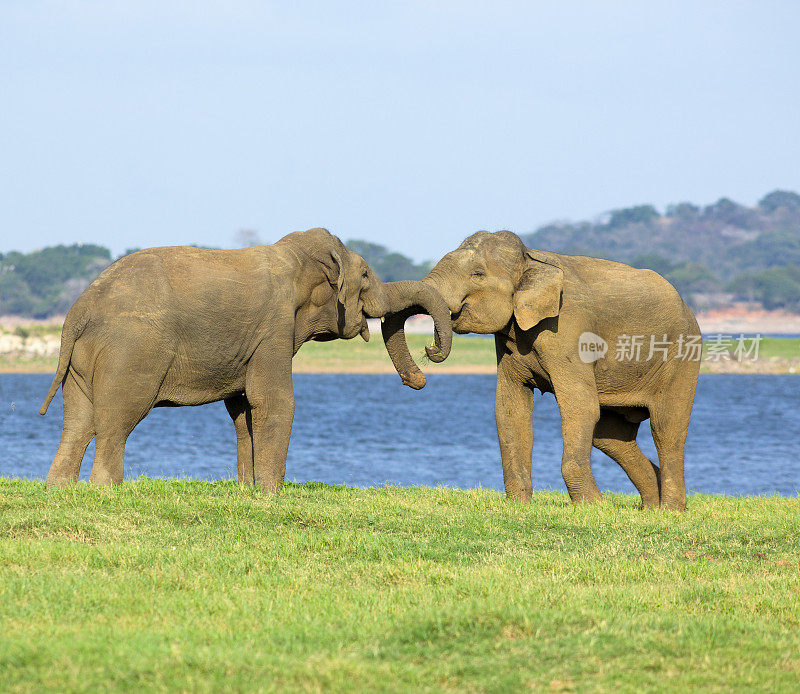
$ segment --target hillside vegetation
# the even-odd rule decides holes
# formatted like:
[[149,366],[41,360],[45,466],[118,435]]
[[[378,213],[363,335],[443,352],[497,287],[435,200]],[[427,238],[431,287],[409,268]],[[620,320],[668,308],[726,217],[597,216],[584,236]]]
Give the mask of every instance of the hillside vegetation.
[[17,315],[40,318],[67,311],[74,301],[89,284],[111,261],[111,254],[108,248],[96,245],[79,243],[68,246],[62,245],[46,248],[26,254],[16,251],[0,254],[0,315]]
[[663,215],[650,204],[615,210],[595,221],[553,223],[522,237],[529,246],[545,250],[602,257],[652,269],[666,276],[695,308],[702,308],[704,304],[723,303],[734,298],[761,302],[765,308],[800,309],[800,195],[787,191],[775,191],[763,197],[755,207],[750,208],[725,198],[703,208],[687,202],[669,205]]
[[[41,319],[67,312],[72,304],[83,291],[112,261],[112,254],[108,248],[96,245],[79,243],[68,246],[64,245],[49,247],[26,254],[16,251],[0,253],[0,316],[11,315]],[[348,246],[366,258],[379,277],[386,282],[404,279],[421,279],[430,269],[431,263],[415,264],[412,259],[378,244],[356,239],[347,241]],[[130,249],[127,253],[139,249]]]
[[[703,208],[687,202],[669,205],[663,214],[649,204],[614,210],[595,221],[552,223],[522,237],[529,246],[546,250],[608,258],[657,271],[667,277],[695,309],[729,303],[737,299],[759,303],[768,309],[781,308],[800,312],[800,194],[788,191],[773,191],[751,209],[725,198]],[[43,318],[65,312],[87,285],[113,260],[108,248],[89,244],[50,247],[27,254],[14,251],[0,254],[0,314]],[[346,244],[364,257],[382,280],[420,279],[427,273],[434,261],[415,263],[412,259],[385,246],[353,238]],[[256,232],[248,232],[239,238],[240,244],[259,243]],[[464,229],[464,237],[475,230]]]

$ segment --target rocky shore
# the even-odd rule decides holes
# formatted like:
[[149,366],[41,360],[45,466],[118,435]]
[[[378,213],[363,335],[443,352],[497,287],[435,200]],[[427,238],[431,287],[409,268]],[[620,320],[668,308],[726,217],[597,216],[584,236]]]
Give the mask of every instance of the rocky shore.
[[23,361],[49,357],[58,357],[60,344],[60,331],[42,334],[31,334],[19,329],[11,332],[5,332],[0,329],[0,357],[17,359]]

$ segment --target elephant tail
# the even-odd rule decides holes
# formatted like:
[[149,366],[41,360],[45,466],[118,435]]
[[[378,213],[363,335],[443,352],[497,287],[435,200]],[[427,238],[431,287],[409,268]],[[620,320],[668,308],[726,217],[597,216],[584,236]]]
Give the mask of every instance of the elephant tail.
[[71,359],[75,342],[83,331],[86,325],[86,320],[76,320],[68,315],[64,323],[61,336],[61,341],[58,364],[54,378],[49,391],[39,411],[39,415],[45,415],[52,400],[65,379]]

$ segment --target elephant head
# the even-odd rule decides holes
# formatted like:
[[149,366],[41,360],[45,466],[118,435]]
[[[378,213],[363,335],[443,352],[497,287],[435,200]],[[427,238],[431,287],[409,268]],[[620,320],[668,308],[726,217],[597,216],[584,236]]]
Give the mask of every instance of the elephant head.
[[[560,310],[563,279],[563,271],[556,255],[526,248],[517,235],[507,231],[491,232],[481,231],[467,238],[457,249],[445,255],[421,282],[436,290],[444,299],[450,311],[453,330],[458,334],[472,333],[489,334],[503,331],[514,318],[521,330],[529,330],[545,319],[557,316]],[[404,345],[403,324],[408,314],[402,312],[386,316],[382,329],[387,346],[391,345],[401,364],[406,364],[411,359]],[[429,357],[434,360],[435,350],[429,349]]]
[[[360,334],[366,342],[370,336],[366,318],[382,318],[387,315],[410,315],[425,313],[433,317],[435,348],[429,348],[435,362],[443,361],[449,354],[452,342],[452,332],[447,304],[432,286],[419,281],[382,282],[361,256],[347,248],[338,238],[323,228],[289,234],[278,242],[292,248],[293,252],[311,258],[323,272],[308,290],[308,306],[300,311],[306,324],[311,325],[308,339],[322,341],[339,338],[350,339]],[[423,388],[427,380],[411,357],[403,338],[400,342],[389,340],[386,344],[389,355],[404,383],[416,389]]]

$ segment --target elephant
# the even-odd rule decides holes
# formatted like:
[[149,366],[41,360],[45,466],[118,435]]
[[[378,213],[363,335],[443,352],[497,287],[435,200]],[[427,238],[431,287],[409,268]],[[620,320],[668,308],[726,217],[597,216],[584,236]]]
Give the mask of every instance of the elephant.
[[[435,325],[434,362],[448,356],[452,339],[449,309],[433,288],[418,281],[381,282],[365,261],[324,228],[291,233],[272,245],[235,250],[214,250],[191,247],[148,248],[123,257],[105,269],[74,303],[64,321],[57,371],[39,414],[44,415],[59,386],[63,386],[64,416],[62,436],[46,481],[49,488],[76,482],[85,451],[93,437],[97,443],[89,482],[118,485],[123,480],[124,452],[128,435],[153,407],[198,405],[223,400],[236,430],[238,480],[274,494],[282,486],[294,411],[292,358],[305,342],[369,336],[367,319],[403,310],[432,315]],[[421,385],[416,368],[414,384]]]
[[[643,506],[685,510],[684,447],[699,372],[700,332],[695,316],[674,287],[657,273],[606,260],[528,249],[517,235],[507,231],[479,231],[441,259],[422,281],[442,295],[450,310],[453,330],[457,333],[494,334],[497,362],[495,412],[506,495],[513,500],[530,501],[532,492],[531,470],[533,389],[554,393],[560,411],[563,447],[561,470],[572,503],[600,501],[601,497],[589,466],[592,445],[608,455],[622,467],[640,494]],[[415,369],[402,334],[407,310],[384,317],[382,331],[386,345],[399,370]],[[635,443],[640,423],[649,418],[660,465],[652,464]],[[609,344],[617,347],[616,356],[606,353]]]

